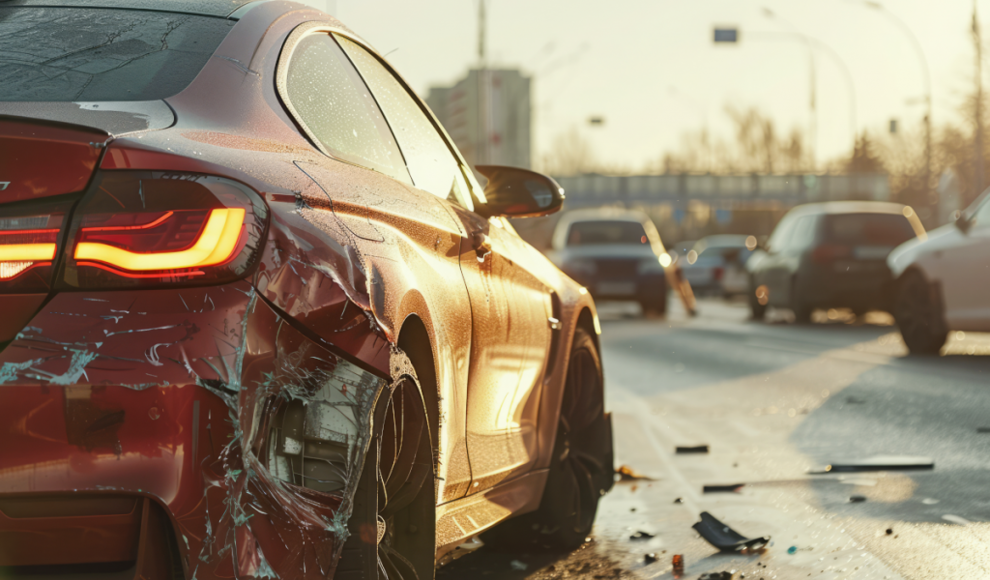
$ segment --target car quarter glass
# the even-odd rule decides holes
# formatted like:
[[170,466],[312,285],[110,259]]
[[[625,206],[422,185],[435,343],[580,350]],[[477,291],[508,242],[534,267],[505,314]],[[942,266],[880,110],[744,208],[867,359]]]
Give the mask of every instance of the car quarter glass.
[[459,164],[452,155],[446,143],[418,104],[399,80],[365,49],[354,42],[342,36],[335,36],[372,91],[398,141],[415,186],[449,201],[470,208],[468,201],[470,195]]
[[402,157],[386,122],[368,89],[330,34],[322,32],[313,32],[303,36],[293,48],[289,62],[285,88],[288,98],[288,104],[313,137],[335,157],[379,171],[403,182],[411,182]]

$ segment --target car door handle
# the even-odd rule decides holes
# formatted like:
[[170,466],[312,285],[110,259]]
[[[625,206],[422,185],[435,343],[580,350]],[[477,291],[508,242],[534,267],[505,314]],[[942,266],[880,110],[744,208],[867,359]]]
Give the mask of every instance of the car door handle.
[[472,246],[476,253],[479,260],[484,260],[487,255],[491,253],[491,242],[489,237],[485,233],[478,231],[480,232],[474,232],[471,237],[472,241]]

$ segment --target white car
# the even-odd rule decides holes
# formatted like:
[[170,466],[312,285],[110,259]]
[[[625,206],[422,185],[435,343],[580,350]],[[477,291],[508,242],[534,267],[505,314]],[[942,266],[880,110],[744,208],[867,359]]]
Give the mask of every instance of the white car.
[[927,236],[914,239],[899,246],[888,256],[888,264],[896,281],[895,290],[894,315],[906,344],[911,352],[917,354],[937,354],[944,344],[949,331],[990,331],[990,222],[990,189],[960,215],[956,222],[930,231]]

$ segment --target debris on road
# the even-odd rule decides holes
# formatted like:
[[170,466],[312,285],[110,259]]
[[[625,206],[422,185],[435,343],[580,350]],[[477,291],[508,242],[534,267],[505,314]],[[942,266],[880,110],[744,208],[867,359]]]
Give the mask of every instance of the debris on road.
[[683,555],[679,554],[672,555],[672,573],[675,578],[679,578],[683,575],[684,571],[684,560]]
[[971,524],[971,522],[963,517],[951,514],[945,514],[941,518],[949,522],[964,526]]
[[851,503],[857,503],[864,502],[868,499],[864,496],[860,495],[852,495],[849,499],[850,504]]
[[907,470],[929,470],[934,469],[934,460],[930,458],[910,456],[873,456],[866,459],[843,462],[837,462],[818,468],[814,468],[808,471],[809,474],[822,474],[840,472],[892,471]]
[[680,497],[677,498],[676,497],[673,503],[676,504],[681,504],[683,503],[683,499]]
[[528,564],[518,560],[512,560],[510,563],[510,567],[514,570],[520,571],[524,571],[528,568]]
[[723,552],[753,552],[761,550],[771,541],[769,536],[753,538],[747,538],[729,527],[707,512],[702,512],[700,516],[701,520],[692,526],[706,541]]
[[675,450],[676,454],[705,454],[709,453],[709,445],[699,445],[697,446],[676,446]]
[[654,479],[637,472],[627,465],[623,465],[615,469],[615,473],[618,475],[619,481],[632,481],[639,480],[654,481]]
[[787,553],[791,555],[795,554],[798,550],[797,546],[792,546],[787,549]]
[[978,432],[976,433],[982,433],[987,434],[985,433],[990,433],[990,427],[978,427],[976,431]]
[[714,493],[733,492],[737,492],[746,484],[742,483],[736,483],[738,484],[715,485],[703,485],[703,493]]
[[658,556],[654,553],[649,553],[644,556],[644,562],[648,564],[652,564],[658,560]]
[[636,533],[630,536],[630,540],[640,540],[651,539],[655,537],[655,535],[648,532],[642,531],[637,531]]
[[705,573],[700,576],[698,580],[735,580],[738,576],[732,572],[726,571],[722,571],[720,572],[713,572]]

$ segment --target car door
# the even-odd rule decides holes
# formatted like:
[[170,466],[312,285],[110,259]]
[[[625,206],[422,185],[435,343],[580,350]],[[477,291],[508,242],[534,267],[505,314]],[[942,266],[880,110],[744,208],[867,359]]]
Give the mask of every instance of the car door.
[[[347,240],[343,251],[360,269],[370,308],[385,331],[396,335],[404,322],[392,316],[410,309],[397,302],[404,298],[424,300],[411,309],[424,315],[427,310],[436,313],[431,322],[443,352],[436,353],[437,371],[446,416],[444,434],[439,443],[438,492],[440,501],[456,499],[467,493],[471,478],[462,418],[466,412],[466,369],[470,337],[470,304],[458,261],[462,235],[460,225],[434,191],[412,186],[422,180],[414,141],[420,128],[396,124],[395,134],[374,96],[341,46],[347,39],[336,39],[330,30],[310,29],[298,40],[290,36],[285,49],[288,55],[281,96],[299,124],[326,155],[297,161],[296,166],[316,184],[316,195],[302,192],[308,207],[298,211],[331,238]],[[322,331],[318,318],[304,319],[318,333]],[[300,288],[300,292],[315,293],[313,288]]]
[[971,215],[968,230],[958,238],[958,245],[940,252],[938,269],[941,276],[943,297],[946,308],[946,315],[953,328],[980,330],[990,325],[990,301],[987,291],[990,286],[990,197],[986,197]]
[[756,286],[766,286],[769,304],[775,306],[787,306],[789,297],[789,283],[785,282],[788,278],[785,262],[785,252],[791,236],[796,219],[790,215],[786,215],[776,227],[767,243],[766,252],[759,264],[755,282]]
[[355,42],[342,37],[338,40],[357,67],[384,111],[405,156],[415,186],[441,197],[463,227],[457,253],[471,305],[471,333],[467,392],[466,435],[472,475],[471,493],[486,489],[503,479],[529,470],[536,456],[537,435],[536,422],[543,374],[551,338],[549,319],[552,314],[550,292],[535,275],[518,263],[527,250],[526,245],[501,218],[485,219],[473,211],[472,192],[483,198],[476,182],[408,89],[379,59]]

